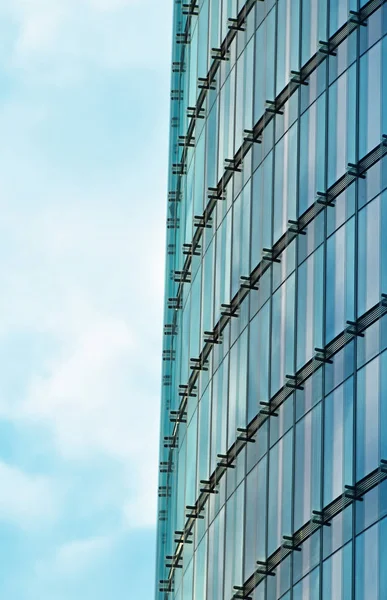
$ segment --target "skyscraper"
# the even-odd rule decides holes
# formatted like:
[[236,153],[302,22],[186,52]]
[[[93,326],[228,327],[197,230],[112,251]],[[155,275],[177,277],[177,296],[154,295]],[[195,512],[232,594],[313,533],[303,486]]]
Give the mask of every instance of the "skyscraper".
[[383,600],[387,598],[387,95],[387,5],[379,0],[226,0],[175,1],[171,105],[171,129],[162,404],[156,598],[166,600]]

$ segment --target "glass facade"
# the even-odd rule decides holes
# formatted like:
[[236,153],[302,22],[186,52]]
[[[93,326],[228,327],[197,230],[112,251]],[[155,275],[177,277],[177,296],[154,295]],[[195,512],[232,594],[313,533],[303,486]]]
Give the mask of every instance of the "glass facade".
[[176,0],[174,15],[167,248],[157,554],[157,600],[386,600],[387,594],[387,3],[379,0]]

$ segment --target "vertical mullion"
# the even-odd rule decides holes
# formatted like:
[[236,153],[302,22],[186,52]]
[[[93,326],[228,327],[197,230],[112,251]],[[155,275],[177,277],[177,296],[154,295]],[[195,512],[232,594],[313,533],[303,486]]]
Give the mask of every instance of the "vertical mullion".
[[[293,369],[294,375],[297,371],[298,337],[298,330],[297,326],[298,318],[298,303],[299,255],[299,235],[295,241],[295,291],[294,314],[294,346]],[[296,447],[296,416],[297,405],[296,401],[297,391],[295,391],[293,405],[293,437],[292,460],[292,504],[291,527],[293,533],[295,529],[294,521],[295,523],[295,469]],[[296,179],[296,217],[299,217],[300,172],[300,128],[301,106],[301,93],[298,89],[297,116],[297,159],[296,170],[297,174]],[[298,57],[299,69],[302,62],[302,26],[303,22],[302,15],[302,1],[300,0],[299,5],[299,24]],[[292,552],[290,566],[290,600],[292,600],[294,595],[294,554]]]
[[[327,301],[327,277],[331,276],[327,268],[327,245],[328,223],[328,212],[331,207],[325,207],[324,212],[324,226],[323,259],[323,322],[322,333],[323,347],[326,347],[327,341],[326,323]],[[324,363],[322,367],[321,430],[321,450],[320,509],[324,508],[324,502],[325,458],[325,407],[326,367]],[[324,190],[328,189],[328,167],[329,145],[329,108],[330,104],[329,99],[329,86],[330,64],[329,57],[325,62],[325,153],[324,176]],[[323,559],[324,555],[323,540],[323,526],[320,531],[320,569],[319,588],[320,600],[324,600],[323,595]],[[327,1],[326,28],[326,39],[329,40],[330,4],[329,0]]]
[[[247,311],[249,318],[246,337],[247,352],[246,353],[247,366],[246,371],[246,388],[245,409],[246,421],[244,425],[246,427],[248,422],[249,396],[249,373],[251,322],[251,317],[250,310],[251,304],[250,293],[244,301],[249,303]],[[251,173],[250,196],[249,210],[250,214],[249,219],[249,237],[250,241],[249,250],[249,257],[248,274],[252,269],[252,250],[253,228],[253,205],[254,197],[253,174],[253,156],[251,159]],[[245,460],[245,476],[242,483],[244,491],[243,498],[244,510],[242,526],[243,531],[242,552],[242,578],[244,578],[244,574],[246,555],[245,547],[246,515],[246,509],[247,469],[247,449],[246,447]],[[255,66],[256,60],[257,31],[255,19],[255,10],[254,14],[253,67],[252,102],[252,122],[254,122],[254,113],[256,89],[256,70]],[[254,144],[250,152],[254,153]],[[257,538],[257,527],[255,534]],[[258,491],[257,496],[258,499]]]
[[[353,371],[353,436],[352,447],[353,453],[352,480],[351,484],[356,483],[357,459],[357,352],[358,344],[356,335],[353,342],[354,346]],[[355,189],[355,243],[354,268],[355,272],[354,277],[354,311],[355,319],[358,319],[358,297],[359,293],[358,284],[358,263],[359,241],[359,180],[354,181]],[[356,119],[355,142],[355,152],[356,162],[358,162],[360,157],[360,129],[359,125],[360,119],[360,28],[358,27],[356,33]],[[356,586],[355,578],[356,566],[356,517],[357,507],[355,502],[352,509],[352,555],[351,594],[352,600],[355,600]],[[357,11],[360,11],[360,0],[357,0]]]
[[[266,549],[265,547],[266,560],[268,558],[269,538],[269,522],[270,500],[270,479],[271,439],[270,417],[268,421],[267,444],[267,461],[266,484]],[[269,361],[268,370],[268,398],[272,397],[272,370],[271,366],[272,360],[272,353],[273,305],[273,263],[270,268],[270,290],[269,339],[268,359]],[[271,232],[270,247],[272,247],[274,234],[274,201],[275,179],[275,128],[277,115],[275,115],[271,122],[273,124],[272,139],[272,146],[271,150],[272,158],[271,188],[270,209]],[[266,61],[270,60],[274,61],[273,70],[273,79],[272,83],[275,99],[277,91],[276,87],[277,77],[277,67],[278,25],[278,0],[276,0],[275,5],[271,10],[275,10],[274,35],[274,56],[266,55]],[[266,581],[266,588],[265,592],[266,600],[268,600],[268,587]],[[267,161],[270,152],[265,159]],[[266,89],[266,100],[268,100],[267,95]],[[267,219],[268,213],[265,214]],[[264,223],[261,224],[265,227]]]

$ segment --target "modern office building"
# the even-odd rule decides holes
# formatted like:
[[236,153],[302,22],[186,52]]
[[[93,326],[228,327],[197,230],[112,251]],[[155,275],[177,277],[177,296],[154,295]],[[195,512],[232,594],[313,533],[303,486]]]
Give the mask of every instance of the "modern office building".
[[157,562],[157,600],[387,600],[387,295],[387,3],[377,0],[175,0],[171,105],[170,172],[169,182]]

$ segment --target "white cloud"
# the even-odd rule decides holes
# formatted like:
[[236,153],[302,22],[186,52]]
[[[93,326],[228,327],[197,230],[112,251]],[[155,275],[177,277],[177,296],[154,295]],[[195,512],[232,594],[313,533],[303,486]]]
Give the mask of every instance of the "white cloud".
[[124,523],[130,527],[147,527],[155,524],[156,510],[157,463],[159,399],[141,380],[153,375],[143,366],[148,358],[142,350],[138,340],[134,341],[127,326],[123,322],[108,320],[94,325],[91,329],[81,335],[72,353],[47,368],[48,376],[35,378],[32,382],[29,395],[24,403],[18,407],[16,418],[48,428],[61,455],[67,460],[86,462],[98,457],[113,460],[121,465],[122,476],[126,482],[126,495],[117,497],[117,503],[123,502]]
[[[150,129],[141,152],[135,139],[127,139],[127,149],[136,156],[114,169],[86,162],[78,172],[76,161],[65,169],[51,149],[62,146],[61,127],[71,129],[75,150],[82,133],[65,112],[56,112],[54,102],[65,102],[60,93],[52,100],[45,83],[77,83],[87,99],[87,80],[95,70],[122,70],[122,77],[131,80],[131,68],[169,69],[170,43],[162,39],[170,25],[170,12],[163,1],[131,0],[0,0],[0,27],[6,23],[6,41],[0,49],[0,62],[14,78],[31,84],[31,95],[17,86],[16,100],[11,94],[0,110],[0,208],[2,216],[0,223],[0,346],[13,335],[49,337],[51,354],[34,369],[33,376],[25,382],[25,394],[10,402],[5,392],[0,398],[0,415],[40,433],[52,452],[50,459],[75,471],[71,483],[66,479],[72,498],[85,496],[84,483],[77,479],[77,469],[100,473],[100,483],[93,483],[96,499],[87,506],[87,518],[110,507],[122,525],[129,528],[154,526],[156,516],[157,459],[159,428],[159,385],[164,258],[164,239],[167,144],[160,132]],[[32,478],[16,470],[3,471],[0,462],[0,480],[2,487],[7,475],[21,498],[0,494],[0,517],[27,524],[59,510],[52,486],[59,484],[42,477]],[[65,573],[103,554],[110,542],[100,537],[68,543],[55,552],[55,571]],[[137,122],[137,116],[128,104],[128,119]],[[112,482],[111,489],[106,490],[106,480]],[[104,99],[109,109],[109,94]]]
[[165,18],[166,10],[163,2],[155,3],[149,0],[3,0],[0,10],[0,17],[11,19],[16,26],[18,33],[11,47],[8,57],[9,65],[24,72],[24,76],[31,75],[61,84],[77,80],[82,74],[95,67],[102,67],[118,69],[134,66],[139,67],[155,68],[166,63],[168,48],[162,40],[168,34],[170,22]]
[[102,11],[114,11],[118,9],[126,8],[130,7],[139,6],[145,0],[85,0],[88,5],[95,9]]
[[154,453],[150,459],[139,457],[137,468],[132,477],[136,483],[135,488],[135,494],[132,494],[129,499],[125,502],[123,510],[125,523],[130,528],[145,528],[154,526],[156,524],[157,502],[157,492],[156,492],[158,473],[158,465],[154,458]]
[[[97,219],[83,227],[66,219],[66,211],[61,211],[53,220],[46,215],[48,222],[43,228],[37,215],[17,232],[16,222],[10,228],[18,240],[14,247],[23,249],[21,256],[13,255],[9,270],[0,269],[5,289],[0,301],[0,332],[8,335],[14,331],[23,331],[32,335],[50,334],[59,351],[48,358],[27,384],[27,395],[10,404],[5,396],[0,404],[3,416],[32,427],[45,427],[63,460],[95,465],[95,459],[109,459],[119,464],[127,493],[116,498],[124,513],[125,523],[130,527],[154,525],[156,513],[157,452],[159,428],[159,382],[163,263],[163,255],[142,247],[132,227],[120,240],[119,223],[114,219],[110,226],[117,230],[114,240],[103,242],[99,234],[106,231],[106,222],[100,231]],[[133,242],[144,253],[133,254]],[[101,268],[94,273],[95,265]]]
[[[3,395],[0,399],[0,415],[32,427],[44,427],[62,460],[95,466],[97,460],[112,460],[120,466],[125,492],[107,500],[120,506],[126,527],[153,526],[156,515],[156,492],[159,425],[159,394],[164,262],[165,183],[157,171],[148,186],[143,186],[141,175],[134,180],[134,173],[126,172],[87,190],[76,182],[65,181],[60,185],[44,172],[36,154],[31,153],[28,163],[23,159],[17,166],[25,176],[17,179],[15,166],[0,164],[1,211],[0,234],[0,275],[3,291],[0,297],[0,344],[14,333],[35,336],[49,336],[54,350],[26,383],[26,394],[16,402]],[[20,138],[18,146],[25,150],[25,142]]]
[[[89,330],[82,333],[77,341],[73,351],[62,359],[48,366],[49,375],[36,377],[31,383],[30,391],[26,401],[17,413],[25,418],[47,423],[54,431],[56,440],[61,453],[65,456],[72,458],[86,457],[97,452],[106,454],[113,457],[127,458],[136,451],[138,443],[138,413],[135,398],[131,397],[130,376],[128,381],[126,365],[133,365],[134,357],[131,335],[125,323],[111,319],[94,324]],[[132,386],[133,391],[138,392],[138,386]],[[136,427],[131,426],[135,421]]]
[[41,526],[42,521],[46,524],[55,517],[58,506],[58,500],[53,490],[53,482],[46,478],[27,474],[20,470],[10,466],[3,462],[0,462],[0,480],[1,484],[0,505],[0,520],[11,522],[18,526],[29,529]]
[[77,578],[87,577],[90,570],[95,570],[101,561],[103,561],[107,553],[112,550],[117,539],[116,534],[111,534],[104,536],[100,536],[81,539],[75,539],[61,544],[54,548],[50,555],[38,560],[35,566],[35,574],[40,582],[56,582],[66,580],[77,580]]
[[0,337],[19,330],[34,336],[50,335],[58,350],[43,363],[27,384],[26,395],[15,402],[9,403],[5,394],[0,403],[0,410],[5,417],[32,427],[45,428],[63,460],[95,465],[98,459],[115,461],[120,467],[126,491],[109,500],[123,511],[123,523],[130,528],[154,525],[156,516],[157,459],[159,426],[159,386],[162,297],[164,258],[160,250],[164,232],[150,221],[145,237],[141,232],[141,225],[133,209],[131,223],[122,219],[113,206],[104,220],[105,209],[96,202],[92,220],[81,217],[81,206],[75,219],[70,206],[58,210],[38,211],[18,227],[18,215],[8,209],[3,211],[5,231],[12,232],[11,240],[4,231],[3,244],[9,258],[0,267],[4,288],[0,301]]
[[56,574],[67,576],[79,573],[85,574],[85,571],[92,566],[94,567],[96,562],[102,558],[106,552],[110,550],[114,543],[114,536],[101,536],[99,537],[70,541],[64,544],[58,548],[55,554],[53,562],[51,566]]

